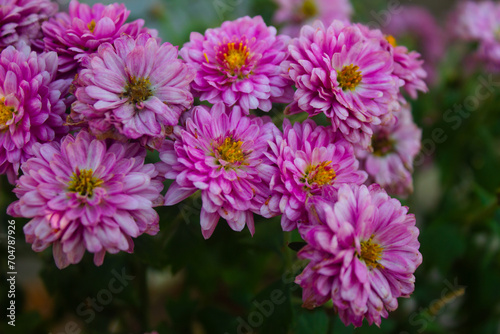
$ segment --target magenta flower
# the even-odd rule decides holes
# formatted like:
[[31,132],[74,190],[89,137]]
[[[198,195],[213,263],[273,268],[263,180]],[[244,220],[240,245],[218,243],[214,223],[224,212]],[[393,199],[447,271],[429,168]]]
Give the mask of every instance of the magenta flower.
[[124,5],[115,3],[106,6],[100,3],[93,5],[92,8],[85,4],[81,4],[76,0],[71,0],[69,7],[69,14],[60,12],[48,21],[43,24],[42,28],[45,35],[44,42],[46,50],[56,51],[59,56],[59,71],[63,73],[75,73],[80,63],[85,56],[95,53],[100,45],[107,42],[111,43],[116,39],[125,34],[136,37],[141,33],[149,33],[156,37],[157,31],[143,28],[144,22],[142,19],[137,20],[130,23],[125,23],[130,12],[126,9]]
[[497,40],[500,28],[500,4],[492,1],[484,1],[478,2],[468,1],[464,1],[459,3],[457,7],[452,14],[451,20],[448,23],[448,27],[454,35],[462,39],[472,41],[484,40],[485,41],[492,41]]
[[412,179],[413,165],[413,160],[420,150],[421,144],[421,136],[422,132],[413,122],[410,106],[405,104],[401,111],[397,115],[398,120],[394,125],[382,126],[375,126],[372,141],[373,152],[358,150],[357,155],[368,174],[370,183],[376,182],[388,192],[394,195],[406,196],[413,192],[413,183]]
[[302,222],[307,220],[306,202],[313,196],[330,196],[344,183],[362,184],[367,179],[367,173],[358,170],[358,162],[355,158],[352,145],[341,138],[337,138],[332,132],[321,126],[317,126],[312,120],[307,120],[302,123],[296,122],[293,127],[287,118],[283,123],[283,134],[277,131],[272,142],[269,143],[272,152],[268,154],[271,161],[276,164],[278,168],[272,178],[270,184],[272,195],[265,203],[260,214],[264,216],[270,216],[283,213],[281,223],[283,230],[290,231],[296,228],[298,222]]
[[186,43],[180,52],[182,58],[195,67],[197,72],[192,88],[200,99],[212,103],[222,102],[227,106],[239,106],[247,115],[250,109],[270,110],[273,102],[287,103],[291,101],[293,92],[290,81],[285,78],[280,64],[287,56],[288,37],[281,35],[276,36],[276,28],[266,26],[261,16],[252,18],[248,17],[240,18],[234,21],[225,21],[220,28],[206,30],[205,36],[195,32],[191,33],[190,42]]
[[394,69],[393,74],[397,77],[404,81],[404,88],[411,98],[416,99],[417,97],[418,91],[427,92],[428,90],[425,80],[427,76],[427,72],[424,70],[423,65],[424,61],[419,57],[421,57],[419,53],[415,51],[409,51],[405,46],[397,45],[394,36],[388,36],[387,38],[392,47],[392,52],[394,59]]
[[490,70],[500,72],[500,5],[498,2],[486,1],[478,2],[466,1],[459,4],[456,9],[452,14],[448,24],[449,30],[456,36],[461,39],[478,43],[478,49],[475,55],[476,61],[484,64]]
[[426,81],[428,84],[437,82],[437,66],[444,56],[447,42],[443,29],[440,27],[435,18],[426,8],[417,6],[402,6],[397,16],[395,14],[384,28],[384,32],[397,38],[401,37],[410,38],[417,45],[418,49],[421,53],[424,60],[423,68],[427,73]]
[[160,153],[160,159],[164,162],[165,178],[174,180],[165,197],[165,205],[174,205],[201,189],[202,206],[200,222],[203,236],[209,239],[221,217],[225,219],[233,230],[240,231],[247,225],[253,236],[254,228],[253,212],[258,214],[263,203],[270,196],[269,183],[275,168],[265,154],[268,150],[268,142],[277,130],[269,118],[251,118],[243,116],[240,108],[236,106],[227,114],[225,105],[221,102],[214,105],[211,110],[204,106],[198,106],[194,108],[184,127],[177,126],[174,131],[175,141],[165,141]]
[[300,37],[293,39],[289,47],[291,59],[283,64],[297,88],[294,97],[294,101],[288,108],[289,114],[305,111],[311,116],[323,113],[331,120],[333,131],[339,131],[350,143],[356,143],[368,148],[372,134],[371,125],[378,125],[392,117],[392,111],[399,109],[398,89],[404,83],[392,74],[394,68],[392,55],[375,41],[364,36],[359,27],[348,25],[336,20],[327,28],[318,20],[314,26],[303,26]]
[[18,174],[20,165],[32,156],[32,147],[34,143],[52,141],[67,133],[68,128],[63,125],[65,119],[66,105],[66,96],[68,92],[71,80],[55,80],[57,69],[57,54],[53,52],[43,53],[39,55],[21,42],[17,51],[12,45],[3,50],[0,55],[0,174],[7,174],[10,183],[14,184]]
[[8,214],[19,217],[33,218],[23,227],[27,242],[32,244],[33,250],[39,252],[51,245],[56,264],[60,269],[79,262],[87,250],[94,254],[94,264],[102,265],[105,252],[114,253],[121,251],[133,252],[133,239],[144,233],[157,234],[159,217],[152,207],[162,203],[161,193],[164,184],[157,178],[158,172],[153,164],[144,164],[146,153],[138,144],[125,144],[111,141],[106,142],[95,139],[86,131],[82,131],[75,137],[68,135],[59,143],[34,144],[32,158],[22,165],[24,174],[20,178],[14,191],[19,199],[8,207]]
[[324,25],[329,26],[334,20],[349,21],[353,11],[352,5],[349,0],[275,0],[278,7],[272,20],[278,24],[284,24],[280,31],[282,33],[294,37],[299,36],[300,28],[305,24],[310,24],[317,19],[322,21]]
[[177,48],[168,43],[158,44],[156,39],[147,34],[141,34],[135,39],[129,36],[124,36],[114,41],[113,45],[109,43],[101,45],[86,67],[79,73],[79,86],[76,91],[77,102],[73,106],[72,119],[87,120],[91,133],[100,136],[122,137],[139,140],[144,145],[149,142],[151,147],[160,146],[167,133],[167,128],[178,124],[180,113],[193,105],[193,98],[189,86],[195,75],[195,71],[178,58]]
[[381,317],[387,318],[388,312],[395,310],[398,306],[397,297],[407,297],[413,292],[415,279],[413,274],[422,261],[417,238],[419,231],[415,224],[414,214],[408,214],[408,207],[402,207],[398,200],[390,198],[377,184],[369,187],[343,184],[339,189],[337,201],[333,204],[317,198],[310,201],[310,218],[317,224],[310,226],[304,237],[307,244],[298,254],[299,258],[310,260],[309,264],[296,279],[296,283],[303,287],[303,307],[314,308],[332,299],[334,308],[346,326],[351,323],[357,327],[361,326],[364,318],[371,324],[381,325]]
[[57,4],[48,0],[0,0],[0,51],[10,45],[18,47],[22,41],[27,45],[30,45],[43,37],[41,26],[42,23],[57,12],[58,8]]
[[[404,88],[411,97],[415,99],[417,96],[417,90],[427,92],[427,87],[424,80],[426,78],[427,74],[423,68],[423,60],[420,59],[420,54],[415,51],[409,51],[405,46],[397,45],[396,40],[392,35],[384,35],[379,29],[369,29],[368,27],[361,24],[356,24],[365,37],[376,43],[379,43],[381,47],[389,52],[392,56],[394,63],[393,75],[403,81]],[[400,97],[400,101],[405,102],[404,98]]]

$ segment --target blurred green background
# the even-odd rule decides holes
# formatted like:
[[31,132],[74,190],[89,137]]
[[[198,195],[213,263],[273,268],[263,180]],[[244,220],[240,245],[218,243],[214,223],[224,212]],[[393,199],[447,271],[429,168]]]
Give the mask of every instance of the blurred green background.
[[[0,278],[1,284],[0,307],[2,314],[1,333],[142,333],[156,329],[160,334],[173,333],[180,334],[287,333],[302,334],[329,333],[483,333],[500,334],[500,116],[500,77],[485,72],[464,70],[463,57],[468,48],[451,45],[438,69],[440,80],[412,103],[416,123],[423,128],[423,149],[414,175],[415,193],[403,202],[417,215],[423,261],[416,273],[416,289],[411,299],[399,299],[400,307],[382,322],[381,328],[365,326],[358,329],[344,326],[329,305],[310,311],[301,308],[301,289],[292,282],[305,263],[297,262],[295,252],[287,247],[289,242],[299,240],[297,233],[282,233],[278,218],[270,220],[257,219],[255,237],[251,237],[247,229],[240,233],[232,232],[222,220],[212,238],[206,241],[201,236],[199,224],[200,197],[190,198],[178,206],[158,208],[161,230],[157,237],[143,236],[136,240],[134,254],[106,255],[103,267],[95,267],[89,254],[77,265],[61,270],[55,267],[50,249],[37,254],[25,243],[22,228],[26,220],[16,219],[16,248],[17,278],[16,301],[17,314],[16,327],[10,327],[3,321],[7,306],[6,285],[7,260],[6,245],[7,221],[6,206],[15,199],[5,177],[0,177]],[[243,15],[262,15],[269,25],[276,5],[268,0],[196,0],[188,1],[135,0],[125,2],[131,13],[130,19],[144,18],[148,27],[158,29],[163,40],[181,46],[188,40],[190,31],[202,31]],[[385,1],[355,0],[353,21],[369,22],[389,5]],[[456,116],[452,122],[444,116],[447,111],[465,103],[486,80],[490,94],[468,112],[450,114]],[[442,25],[454,1],[401,1],[402,5],[423,5],[430,9]],[[274,110],[278,120],[280,110]],[[153,153],[148,159],[155,161]]]

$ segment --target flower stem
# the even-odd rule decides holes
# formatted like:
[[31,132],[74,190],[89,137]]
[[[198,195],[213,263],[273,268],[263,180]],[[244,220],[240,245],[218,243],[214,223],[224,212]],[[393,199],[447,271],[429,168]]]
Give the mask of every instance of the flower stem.
[[284,240],[285,256],[284,254],[285,260],[285,270],[290,270],[292,267],[292,255],[293,257],[292,251],[288,246],[291,241],[291,233],[293,232],[284,232]]
[[142,261],[137,261],[136,266],[137,289],[139,298],[139,303],[137,313],[139,322],[143,331],[149,330],[149,292],[148,290],[146,273],[147,267]]
[[328,326],[327,334],[333,334],[334,332],[334,325],[335,317],[331,316],[329,319]]

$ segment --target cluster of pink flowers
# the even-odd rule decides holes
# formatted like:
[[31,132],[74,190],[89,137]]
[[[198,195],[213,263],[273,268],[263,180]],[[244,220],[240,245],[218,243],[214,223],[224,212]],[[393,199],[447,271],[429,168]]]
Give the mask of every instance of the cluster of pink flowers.
[[56,264],[60,268],[79,262],[86,251],[93,253],[96,266],[102,264],[106,252],[133,251],[133,239],[145,233],[156,234],[159,229],[159,216],[153,208],[163,204],[163,176],[157,164],[145,164],[146,148],[160,148],[166,136],[178,122],[182,112],[190,108],[193,102],[190,86],[195,70],[178,58],[178,49],[169,43],[160,44],[156,31],[144,28],[144,20],[126,23],[129,12],[124,5],[114,4],[109,5],[97,4],[92,7],[74,0],[69,4],[69,13],[57,12],[57,4],[46,1],[8,1],[5,7],[2,3],[3,45],[11,44],[0,52],[0,173],[8,176],[9,182],[16,185],[14,192],[20,199],[9,206],[8,213],[14,216],[32,218],[24,228],[26,239],[36,252],[51,246]]
[[[280,9],[276,19],[300,24],[322,12],[324,20],[303,26],[298,37],[279,34],[260,17],[243,17],[202,33],[194,33],[181,49],[158,39],[156,31],[145,28],[142,19],[126,23],[129,12],[122,4],[87,6],[71,0],[68,13],[50,13],[36,33],[39,52],[31,51],[24,41],[3,50],[0,55],[0,173],[7,174],[19,199],[7,208],[10,215],[31,218],[23,231],[36,252],[52,246],[55,262],[60,269],[79,262],[87,251],[93,254],[96,266],[102,264],[105,253],[133,252],[133,237],[159,232],[159,216],[153,207],[174,205],[199,192],[203,203],[200,215],[201,234],[209,239],[222,217],[235,232],[247,228],[255,234],[254,213],[269,219],[280,215],[283,231],[298,230],[307,244],[297,255],[311,262],[295,281],[303,287],[304,307],[316,307],[331,299],[343,322],[360,326],[364,320],[377,324],[397,307],[397,298],[410,296],[414,288],[414,272],[421,262],[414,217],[385,191],[404,196],[412,191],[412,161],[419,150],[421,132],[413,122],[406,95],[416,99],[418,91],[427,92],[420,54],[396,43],[393,37],[363,25],[349,23],[350,2],[296,1]],[[285,118],[280,131],[271,118],[280,107],[287,114],[306,112],[308,116],[325,115],[325,125],[319,125],[312,119],[293,123]],[[159,163],[145,163],[146,149],[159,151]],[[46,14],[45,2],[37,1],[41,8],[15,12]],[[17,41],[31,40],[35,34],[19,35],[23,30],[17,29]],[[166,179],[173,180],[164,197],[161,193]],[[253,111],[269,112],[269,116],[259,116]],[[204,103],[194,106],[196,97]]]
[[[396,194],[407,195],[411,190],[412,161],[420,148],[420,132],[414,123],[402,89],[412,98],[417,98],[417,91],[427,91],[420,55],[396,44],[394,38],[362,25],[337,20],[326,26],[318,21],[312,26],[304,25],[299,36],[290,40],[264,24],[261,18],[245,17],[206,31],[204,35],[194,32],[179,54],[197,70],[192,86],[194,94],[202,100],[214,103],[212,107],[198,106],[188,112],[159,151],[165,178],[174,180],[166,195],[165,204],[173,206],[199,190],[203,204],[200,220],[203,237],[210,237],[222,216],[235,232],[247,227],[254,234],[254,213],[266,217],[280,216],[283,231],[298,230],[308,245],[298,255],[312,261],[296,281],[303,287],[304,307],[316,307],[331,299],[344,322],[360,326],[365,317],[369,323],[380,324],[381,319],[397,307],[397,297],[408,297],[413,290],[414,272],[421,262],[414,217],[395,199],[391,199],[380,186]],[[285,118],[281,132],[267,117],[245,116],[253,109],[269,112],[272,102],[289,103],[285,113],[291,114],[306,111],[311,117],[323,113],[330,120],[331,126],[318,125],[311,119],[293,124]],[[363,183],[381,182],[366,188]],[[293,84],[296,88],[293,96],[289,93]],[[382,179],[377,179],[379,170],[384,172]]]
[[448,27],[452,34],[463,40],[478,43],[478,48],[476,54],[477,60],[485,64],[489,69],[500,72],[500,3],[491,1],[474,2],[470,1],[465,1],[460,3],[450,17]]

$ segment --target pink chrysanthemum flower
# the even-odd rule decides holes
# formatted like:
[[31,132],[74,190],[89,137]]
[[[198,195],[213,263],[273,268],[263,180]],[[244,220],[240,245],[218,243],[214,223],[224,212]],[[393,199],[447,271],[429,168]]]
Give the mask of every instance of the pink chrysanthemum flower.
[[189,86],[195,75],[195,71],[178,58],[177,48],[168,43],[158,44],[157,40],[148,34],[142,34],[136,39],[129,36],[124,36],[114,41],[113,45],[108,42],[100,46],[97,53],[92,57],[86,69],[81,70],[79,77],[79,86],[76,91],[77,102],[73,103],[72,118],[87,120],[91,133],[100,136],[117,136],[140,140],[143,145],[153,142],[160,145],[167,132],[167,127],[177,125],[181,112],[192,106],[193,98]]
[[314,20],[319,19],[327,26],[331,24],[334,20],[349,21],[353,11],[352,5],[349,0],[275,0],[278,6],[273,19],[277,24],[285,24],[280,30],[281,33],[294,37],[299,36],[300,28],[305,24],[311,24]]
[[100,45],[107,42],[111,43],[116,39],[125,34],[136,37],[141,33],[149,33],[155,36],[157,35],[157,31],[143,28],[144,22],[141,18],[130,23],[125,23],[130,13],[123,4],[114,3],[106,6],[100,3],[95,4],[91,8],[89,5],[80,3],[76,0],[71,0],[69,7],[69,14],[60,12],[41,26],[45,35],[44,39],[45,49],[58,52],[59,58],[59,71],[63,73],[67,73],[71,74],[75,73],[80,63],[85,56],[95,53]]
[[68,129],[64,124],[66,108],[66,102],[65,98],[68,92],[71,80],[55,80],[57,72],[57,54],[53,52],[38,54],[22,43],[17,51],[12,45],[3,50],[0,55],[0,174],[7,174],[9,181],[13,184],[17,177],[20,165],[32,155],[32,147],[34,143],[52,141],[67,133]]
[[452,12],[448,27],[454,35],[462,39],[471,41],[480,40],[485,40],[492,41],[497,40],[500,33],[500,4],[490,1],[472,2],[474,1],[464,1],[459,3],[456,9]]
[[225,105],[221,102],[214,105],[210,110],[204,106],[195,107],[183,128],[178,126],[174,130],[175,141],[166,141],[160,152],[160,159],[164,162],[165,178],[174,180],[165,197],[165,205],[175,205],[200,189],[203,203],[200,220],[203,236],[208,239],[215,229],[220,217],[224,218],[233,230],[240,231],[247,225],[253,236],[254,230],[253,212],[258,214],[262,205],[269,195],[269,181],[275,168],[265,155],[268,149],[268,141],[271,140],[276,128],[269,118],[250,118],[242,115],[240,108],[236,106],[227,114]]
[[[424,80],[427,75],[426,71],[422,68],[423,62],[419,53],[415,51],[409,51],[405,46],[397,45],[396,39],[391,35],[384,35],[379,29],[369,29],[368,27],[361,24],[355,24],[362,32],[366,38],[372,39],[375,43],[380,43],[381,47],[387,50],[393,56],[394,64],[393,75],[395,76],[404,82],[404,88],[410,96],[414,99],[417,97],[417,91],[427,92],[428,90]],[[404,103],[404,98],[399,99]]]
[[58,6],[56,3],[49,0],[0,0],[0,51],[10,45],[17,47],[21,41],[28,45],[43,37],[41,26],[42,23],[57,12]]
[[479,43],[478,50],[475,56],[477,61],[483,62],[490,69],[496,71],[500,71],[500,6],[499,2],[487,1],[478,2],[466,1],[460,3],[452,14],[448,24],[448,28],[454,35],[463,40],[477,42]]
[[422,261],[418,239],[419,230],[415,225],[415,218],[413,214],[408,214],[408,207],[402,207],[399,201],[391,198],[377,185],[370,186],[342,185],[338,193],[338,200],[333,204],[320,199],[313,199],[310,203],[310,216],[317,224],[310,227],[303,237],[308,244],[298,254],[299,258],[310,260],[309,264],[296,279],[296,283],[303,287],[303,307],[314,308],[332,299],[334,307],[346,326],[351,323],[357,327],[361,326],[364,318],[371,324],[381,325],[381,317],[386,318],[389,311],[395,310],[398,306],[397,297],[407,297],[413,292],[415,279],[413,274]]
[[211,103],[223,102],[227,106],[239,106],[247,115],[250,109],[270,110],[273,102],[282,103],[287,103],[291,101],[293,92],[290,81],[284,77],[284,73],[280,66],[281,62],[287,58],[287,45],[289,38],[283,35],[276,35],[276,28],[266,26],[261,16],[252,18],[245,17],[232,21],[225,21],[220,28],[208,29],[203,36],[196,32],[191,33],[190,42],[186,43],[180,52],[182,58],[195,67],[197,71],[192,87],[201,100],[205,100]]
[[354,155],[353,146],[342,138],[338,139],[332,132],[321,126],[317,126],[312,120],[307,120],[302,123],[296,122],[293,127],[287,118],[283,123],[283,134],[277,131],[272,142],[269,143],[271,151],[268,155],[271,161],[277,165],[278,169],[271,179],[270,186],[272,193],[271,197],[265,202],[261,212],[262,216],[270,216],[282,213],[281,223],[283,230],[290,231],[296,228],[298,222],[307,220],[306,202],[313,196],[329,196],[345,183],[363,184],[367,177],[366,172],[358,170],[358,162]]
[[403,82],[393,75],[393,57],[380,44],[364,36],[359,27],[348,25],[336,20],[327,28],[317,20],[314,26],[303,26],[300,37],[293,39],[289,47],[291,59],[283,64],[297,88],[294,97],[294,101],[288,108],[287,113],[306,112],[313,116],[323,112],[330,120],[334,131],[339,131],[348,141],[368,148],[372,134],[371,125],[377,125],[390,119],[392,111],[398,109],[398,91]]
[[426,82],[429,84],[437,81],[437,66],[444,56],[447,42],[443,29],[440,27],[435,18],[426,8],[417,6],[402,6],[397,15],[393,15],[387,25],[383,27],[384,32],[397,38],[403,37],[405,39],[410,38],[413,43],[415,49],[420,51],[424,60],[423,67],[427,74]]
[[21,166],[24,173],[20,178],[14,191],[19,199],[8,207],[8,213],[13,216],[32,218],[24,228],[27,242],[32,243],[33,251],[42,251],[51,245],[57,267],[62,268],[80,261],[86,250],[94,254],[94,263],[101,266],[106,252],[115,253],[122,251],[133,252],[133,239],[144,233],[157,234],[159,217],[152,207],[162,203],[161,192],[163,188],[162,182],[157,178],[158,172],[153,164],[144,164],[146,153],[138,144],[126,144],[110,141],[106,142],[95,139],[87,131],[82,131],[75,137],[68,135],[60,142],[33,145],[33,157]]
[[415,51],[409,51],[405,46],[397,45],[394,37],[390,35],[386,37],[392,47],[392,52],[394,59],[394,69],[393,74],[404,81],[404,88],[411,98],[416,99],[417,97],[418,91],[427,92],[428,90],[425,80],[427,76],[427,72],[424,70],[423,65],[424,61],[421,59],[421,55]]
[[361,162],[363,167],[368,173],[370,183],[377,183],[390,193],[394,195],[406,196],[413,192],[413,183],[412,179],[413,165],[413,160],[420,150],[421,144],[421,130],[417,127],[413,121],[410,106],[405,104],[401,111],[397,116],[397,121],[394,125],[382,126],[375,126],[372,141],[373,152],[369,152],[362,150],[357,151],[357,155]]

